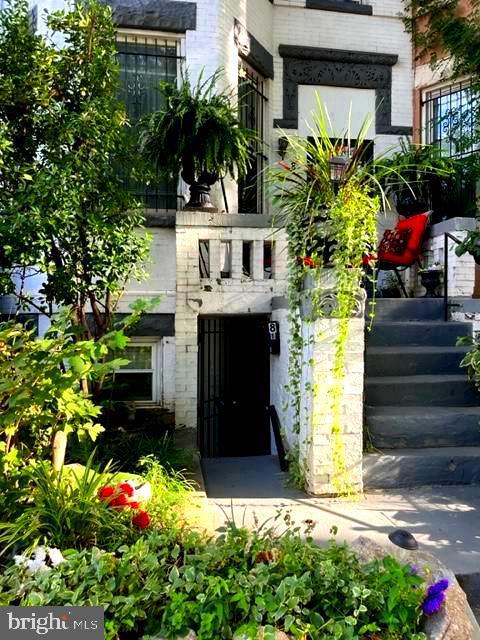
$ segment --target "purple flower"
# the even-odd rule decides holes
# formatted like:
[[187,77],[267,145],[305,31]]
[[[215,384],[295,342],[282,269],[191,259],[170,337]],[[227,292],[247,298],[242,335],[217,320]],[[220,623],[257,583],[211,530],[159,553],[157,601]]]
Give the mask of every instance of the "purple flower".
[[449,587],[449,583],[447,579],[442,579],[431,585],[428,589],[426,597],[423,602],[422,607],[423,613],[428,616],[435,614],[440,610],[446,598],[445,591]]
[[428,596],[434,596],[439,594],[443,592],[449,587],[449,583],[447,579],[443,579],[439,581],[438,581],[430,586],[428,589]]
[[410,568],[410,574],[413,575],[417,575],[420,569],[418,565],[411,565]]
[[425,599],[422,605],[422,611],[426,616],[430,616],[438,612],[441,608],[446,598],[444,590],[432,595],[428,595]]

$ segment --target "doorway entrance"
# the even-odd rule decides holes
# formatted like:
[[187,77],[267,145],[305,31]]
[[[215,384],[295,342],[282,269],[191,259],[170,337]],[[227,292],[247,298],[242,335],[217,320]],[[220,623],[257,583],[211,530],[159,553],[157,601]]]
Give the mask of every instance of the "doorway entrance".
[[270,392],[270,359],[268,339],[267,316],[207,316],[199,318],[198,403],[199,446],[202,457],[256,456],[270,455],[271,449],[268,411]]

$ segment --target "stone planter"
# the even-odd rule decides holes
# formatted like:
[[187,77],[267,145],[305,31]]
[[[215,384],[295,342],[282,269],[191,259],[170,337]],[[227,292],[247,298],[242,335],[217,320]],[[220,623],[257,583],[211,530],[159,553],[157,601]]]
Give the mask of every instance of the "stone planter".
[[182,178],[185,183],[189,185],[190,194],[190,198],[184,208],[188,210],[205,211],[215,213],[219,210],[214,207],[211,201],[211,187],[217,182],[219,178],[218,174],[204,171],[197,177],[194,171],[191,167],[184,167],[182,174]]
[[418,567],[418,573],[430,584],[445,578],[449,581],[449,587],[446,592],[446,602],[439,612],[425,619],[423,630],[429,640],[480,640],[480,628],[467,601],[466,595],[461,588],[453,572],[446,567],[433,555],[424,551],[407,551],[389,543],[384,547],[364,537],[359,537],[351,546],[352,550],[359,556],[361,562],[366,563],[389,555],[397,559],[400,563]]
[[[326,318],[334,316],[338,308],[337,285],[337,277],[334,269],[330,268],[324,268],[320,269],[312,269],[310,273],[305,274],[303,285],[303,293],[301,307],[301,314],[303,318],[314,320],[318,318]],[[356,300],[355,309],[352,317],[363,317],[365,307],[366,293],[365,289],[359,287],[359,292]],[[361,282],[362,276],[362,271],[358,269],[358,281]]]

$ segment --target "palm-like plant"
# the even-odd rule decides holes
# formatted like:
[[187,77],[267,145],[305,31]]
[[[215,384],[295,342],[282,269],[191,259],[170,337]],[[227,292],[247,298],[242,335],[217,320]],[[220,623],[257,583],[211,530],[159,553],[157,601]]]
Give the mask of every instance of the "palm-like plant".
[[145,118],[140,136],[140,146],[144,157],[155,165],[161,175],[176,179],[180,172],[186,183],[190,185],[191,198],[188,207],[193,208],[211,207],[209,195],[210,186],[226,174],[233,177],[245,175],[249,165],[249,149],[255,136],[253,132],[243,127],[239,121],[237,111],[233,104],[231,91],[215,92],[220,75],[219,71],[205,81],[202,73],[194,86],[186,74],[180,87],[170,83],[162,83],[161,88],[166,106]]

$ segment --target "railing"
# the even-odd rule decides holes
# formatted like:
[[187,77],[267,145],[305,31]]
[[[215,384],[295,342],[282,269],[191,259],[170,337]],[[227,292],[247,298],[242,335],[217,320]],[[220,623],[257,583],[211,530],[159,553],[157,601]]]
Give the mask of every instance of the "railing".
[[445,321],[449,321],[449,308],[453,306],[458,306],[448,302],[448,274],[449,260],[448,256],[449,248],[449,240],[451,240],[457,244],[461,244],[460,240],[451,234],[445,231],[444,236],[444,317]]
[[274,405],[270,405],[268,408],[268,414],[270,418],[276,446],[279,462],[280,467],[281,471],[288,471],[289,465],[286,455],[286,453],[281,433],[281,426],[277,411]]

